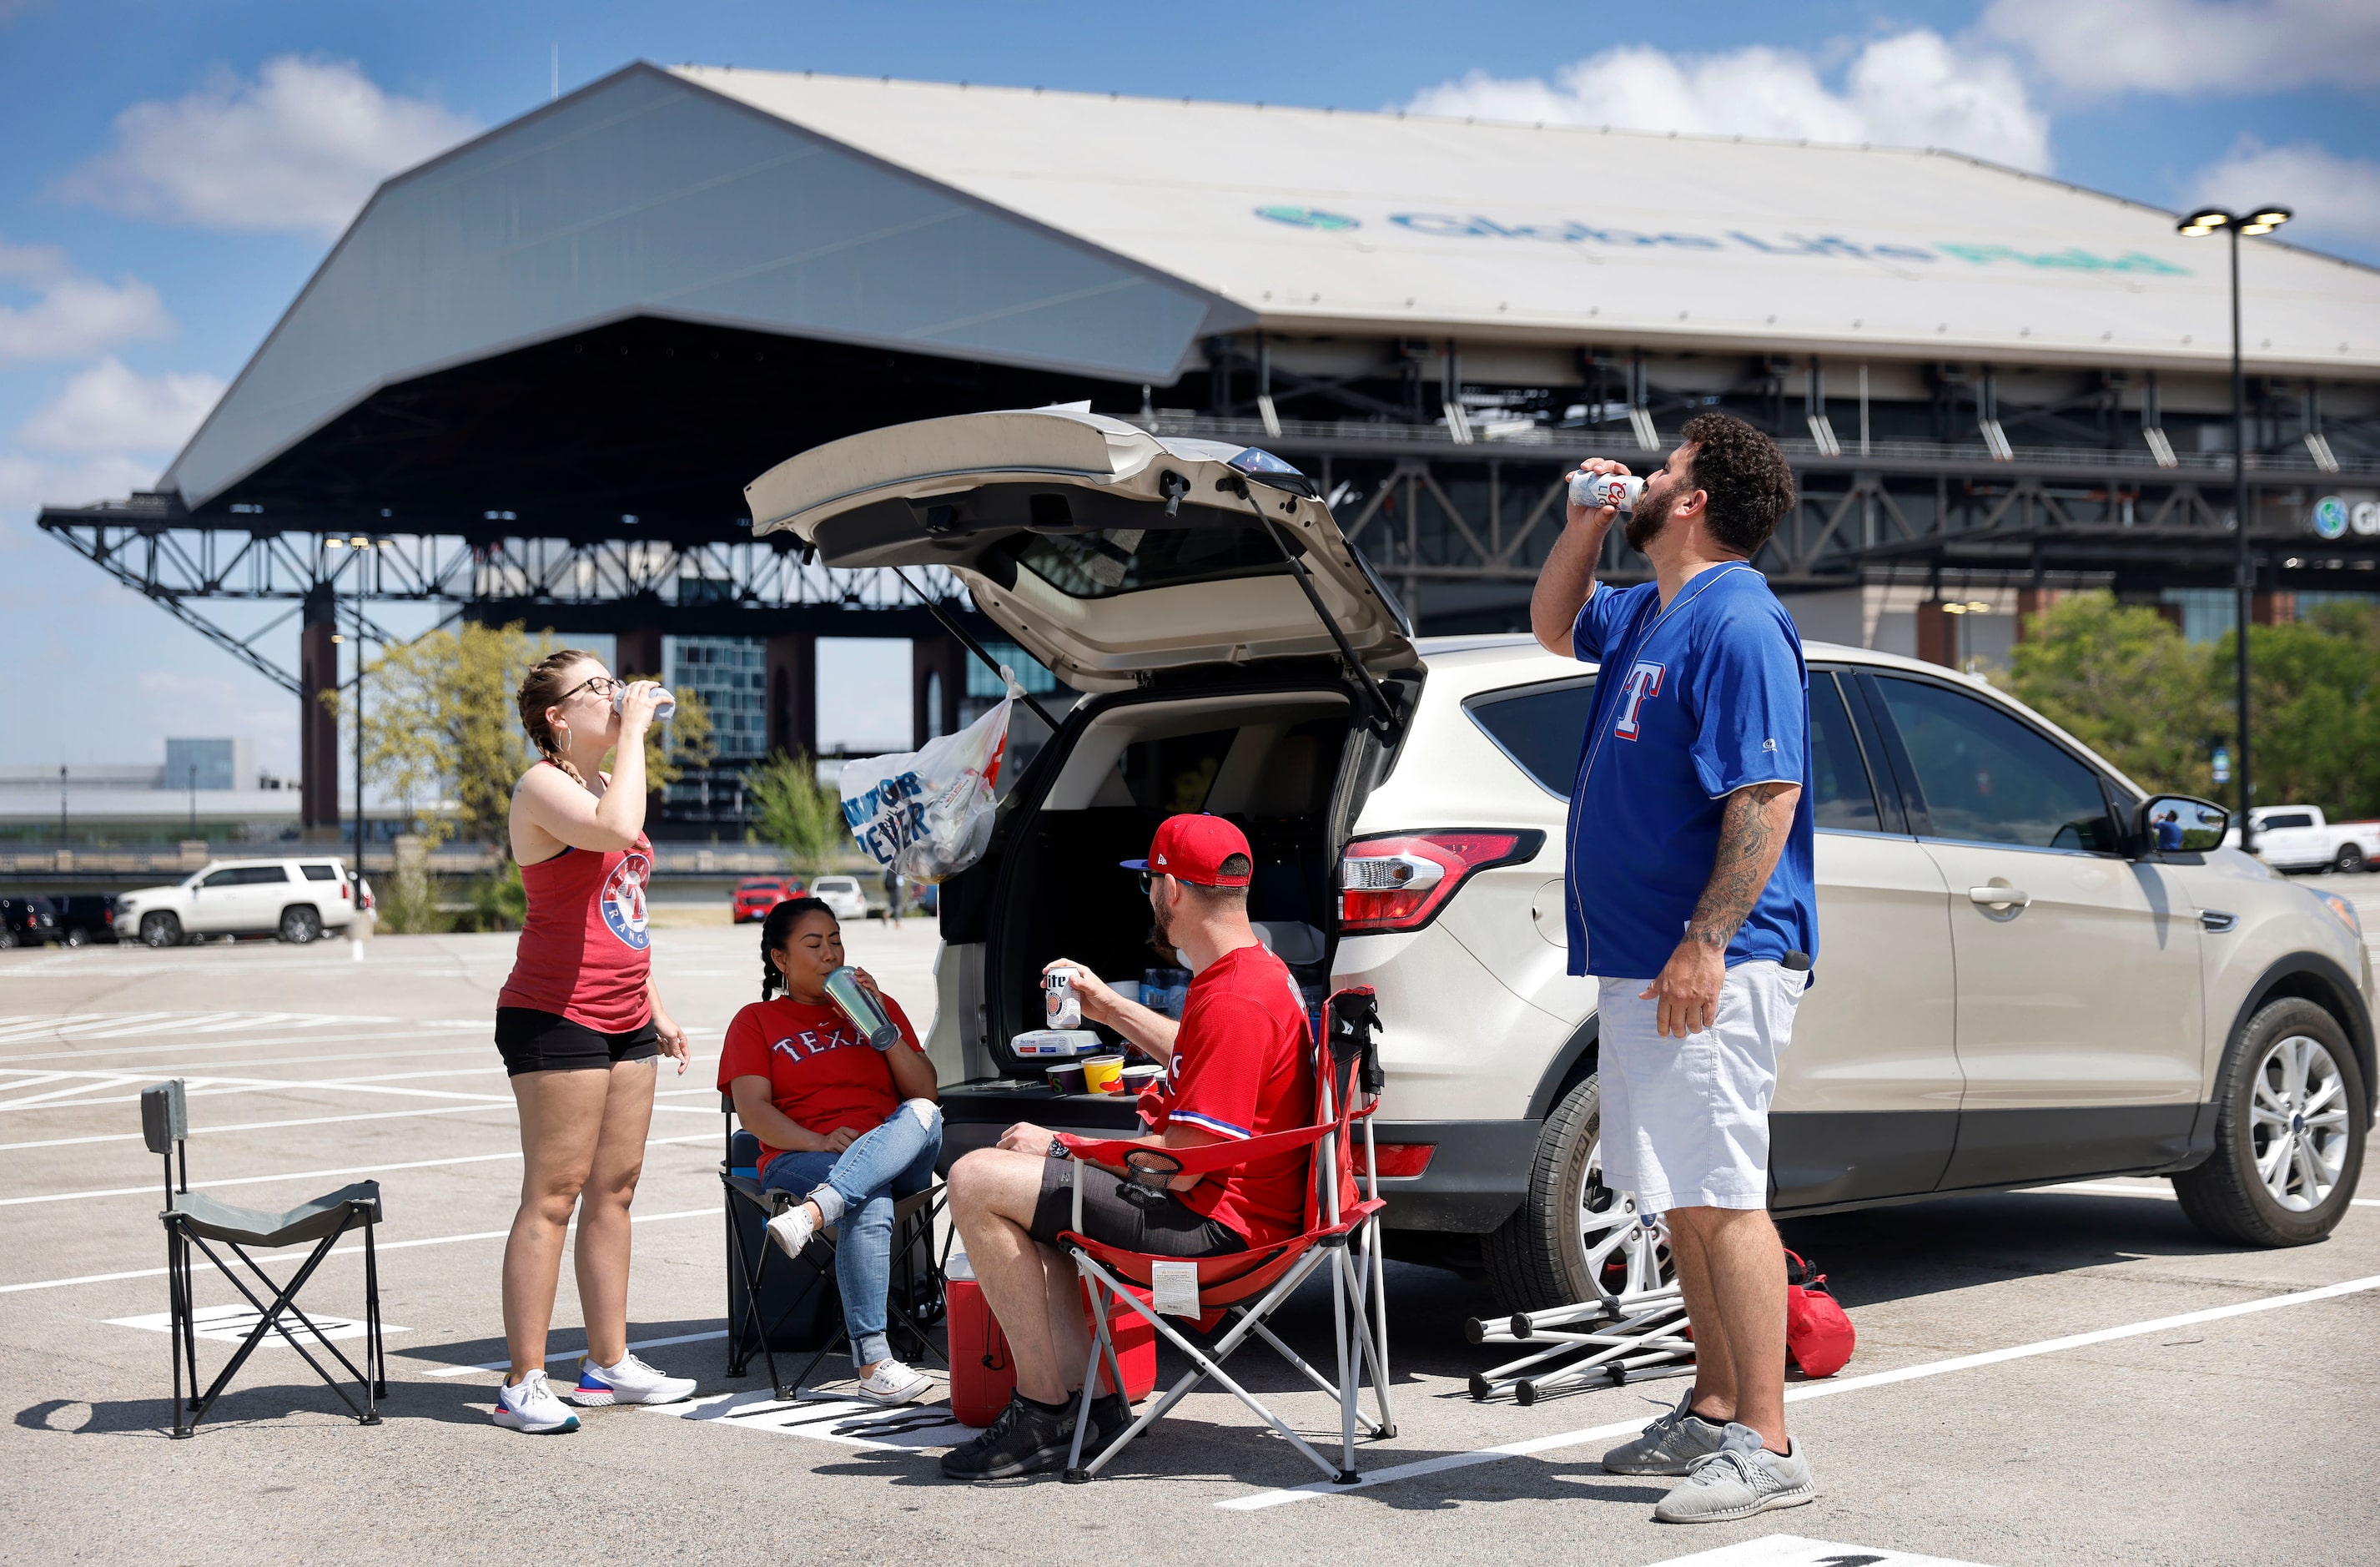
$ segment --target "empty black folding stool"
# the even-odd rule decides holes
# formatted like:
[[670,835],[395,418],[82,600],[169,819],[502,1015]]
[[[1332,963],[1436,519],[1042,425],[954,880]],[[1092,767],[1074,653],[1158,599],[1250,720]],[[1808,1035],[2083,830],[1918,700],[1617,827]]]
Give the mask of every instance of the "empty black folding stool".
[[[188,1188],[185,1084],[177,1079],[151,1086],[140,1094],[146,1147],[164,1160],[166,1206],[160,1215],[167,1234],[175,1439],[188,1438],[268,1332],[278,1332],[366,1426],[378,1425],[377,1399],[386,1396],[386,1372],[373,1237],[382,1214],[379,1184],[372,1181],[358,1182],[278,1213],[227,1205]],[[358,1369],[296,1303],[298,1294],[344,1234],[359,1228],[363,1232],[365,1269],[364,1369]],[[203,1254],[254,1307],[256,1320],[212,1383],[200,1394],[191,1260],[193,1249]],[[276,1283],[248,1253],[247,1247],[275,1248],[310,1242],[314,1246],[285,1285]],[[358,1385],[361,1405],[291,1330],[290,1318],[305,1329]],[[265,1299],[208,1242],[224,1245],[261,1286]],[[174,1180],[176,1152],[182,1164],[179,1188]]]

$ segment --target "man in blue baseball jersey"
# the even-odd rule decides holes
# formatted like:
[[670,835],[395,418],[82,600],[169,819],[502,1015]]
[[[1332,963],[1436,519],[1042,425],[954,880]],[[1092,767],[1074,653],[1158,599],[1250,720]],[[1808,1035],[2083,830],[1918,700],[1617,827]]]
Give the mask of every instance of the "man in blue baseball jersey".
[[[1810,1468],[1784,1426],[1785,1298],[1784,1252],[1767,1212],[1769,1102],[1816,949],[1806,678],[1798,633],[1751,560],[1794,502],[1791,470],[1771,440],[1741,419],[1710,412],[1690,420],[1665,467],[1647,479],[1624,533],[1654,567],[1656,580],[1621,590],[1596,581],[1596,565],[1616,509],[1572,506],[1532,596],[1532,630],[1548,650],[1600,665],[1570,810],[1566,895],[1571,973],[1597,977],[1601,1181],[1664,1217],[1697,1349],[1695,1384],[1674,1410],[1603,1460],[1611,1472],[1685,1476],[1655,1510],[1662,1522],[1723,1521],[1813,1500]],[[1584,471],[1625,475],[1621,464],[1595,458]]]

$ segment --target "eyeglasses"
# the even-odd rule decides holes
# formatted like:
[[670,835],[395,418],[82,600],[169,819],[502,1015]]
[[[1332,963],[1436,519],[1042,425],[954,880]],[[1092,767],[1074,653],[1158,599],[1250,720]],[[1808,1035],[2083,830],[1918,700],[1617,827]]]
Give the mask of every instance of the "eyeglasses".
[[1141,891],[1146,894],[1152,891],[1156,878],[1156,874],[1145,870],[1139,873],[1138,879]]
[[625,688],[625,682],[607,674],[591,677],[563,694],[557,700],[555,706],[583,690],[591,690],[600,698],[611,697]]

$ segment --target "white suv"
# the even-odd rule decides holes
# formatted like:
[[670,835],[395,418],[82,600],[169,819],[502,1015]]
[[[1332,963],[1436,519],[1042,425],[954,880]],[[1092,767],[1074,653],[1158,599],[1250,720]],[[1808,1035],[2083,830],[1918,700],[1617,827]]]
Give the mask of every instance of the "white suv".
[[[1392,1241],[1412,1257],[1482,1267],[1509,1308],[1549,1307],[1657,1271],[1656,1234],[1599,1183],[1593,985],[1566,974],[1561,879],[1565,812],[1595,674],[1516,636],[1412,640],[1402,612],[1337,528],[1312,484],[1266,455],[1056,409],[931,419],[830,443],[783,464],[748,487],[757,532],[789,526],[831,565],[942,565],[957,572],[983,612],[1087,698],[1012,786],[985,860],[942,888],[939,1010],[932,1036],[952,1158],[1020,1117],[1084,1131],[1130,1125],[1129,1103],[1051,1095],[1007,1040],[1041,1022],[1039,967],[1061,953],[1122,979],[1154,963],[1144,896],[1115,862],[1140,854],[1164,814],[1206,808],[1241,823],[1258,859],[1250,912],[1271,929],[1310,927],[1304,987],[1374,986],[1390,1081],[1377,1127]],[[2338,1221],[2355,1185],[2374,1105],[2373,974],[2352,908],[2220,847],[2221,808],[2143,793],[2056,727],[1982,684],[1887,654],[1809,645],[1821,949],[1776,1099],[1771,1208],[1799,1213],[2118,1173],[2169,1173],[2191,1217],[2223,1237],[2272,1245],[2315,1240]],[[2180,811],[2186,847],[2160,854],[2149,818]]]
[[118,896],[116,928],[123,934],[134,933],[149,947],[163,948],[213,935],[273,934],[286,941],[302,944],[348,926],[356,916],[357,895],[344,863],[335,858],[212,861],[179,883],[142,889]]

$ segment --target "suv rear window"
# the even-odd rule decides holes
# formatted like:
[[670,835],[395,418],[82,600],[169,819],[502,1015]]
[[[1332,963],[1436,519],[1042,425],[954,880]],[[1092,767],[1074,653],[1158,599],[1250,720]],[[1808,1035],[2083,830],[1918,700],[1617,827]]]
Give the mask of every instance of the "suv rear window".
[[993,548],[1069,597],[1094,600],[1152,588],[1285,572],[1280,545],[1264,531],[1228,520],[1220,526],[1155,528],[1112,528],[1099,532],[1046,535],[1024,533],[1002,541]]
[[1464,704],[1467,713],[1490,739],[1542,788],[1567,800],[1575,782],[1595,690],[1595,677],[1590,675],[1475,697]]
[[305,864],[301,868],[306,880],[317,881],[333,881],[338,880],[338,867],[325,864]]

